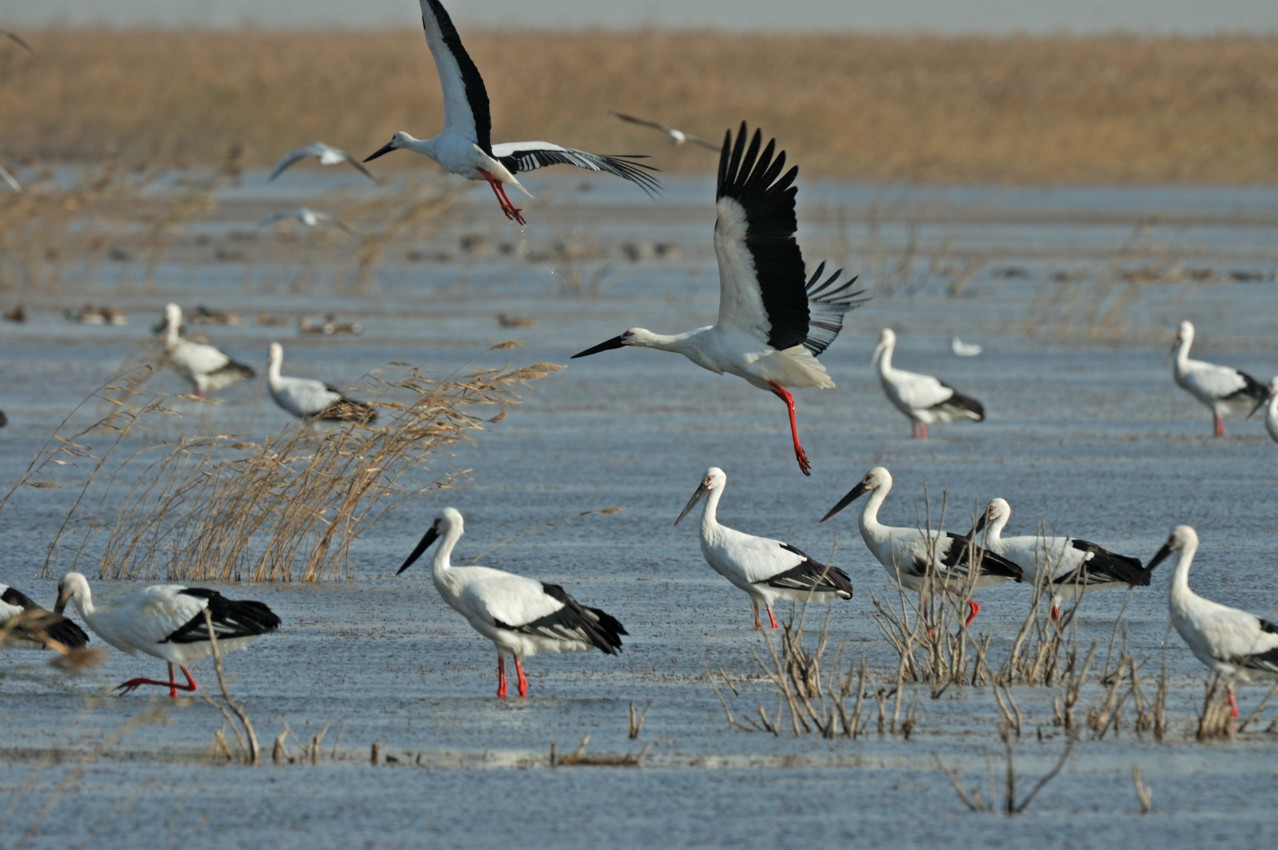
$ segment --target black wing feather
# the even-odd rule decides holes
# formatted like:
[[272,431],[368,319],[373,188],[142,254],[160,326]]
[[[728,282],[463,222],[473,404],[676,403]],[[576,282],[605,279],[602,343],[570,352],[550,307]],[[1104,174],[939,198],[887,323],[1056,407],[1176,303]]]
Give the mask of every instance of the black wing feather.
[[809,311],[809,329],[807,339],[802,343],[815,356],[819,356],[833,341],[841,331],[845,314],[869,300],[868,298],[857,298],[865,291],[850,289],[856,280],[856,276],[840,282],[843,270],[839,269],[822,283],[821,278],[826,267],[823,261],[813,273],[805,287]]
[[941,381],[942,386],[952,391],[952,395],[947,399],[933,406],[934,409],[947,408],[955,409],[969,412],[975,417],[975,421],[983,421],[985,417],[985,412],[982,404],[975,399],[960,393],[949,385]]
[[[211,618],[216,636],[220,640],[249,637],[264,634],[278,629],[281,624],[279,617],[264,603],[248,600],[230,600],[214,590],[203,588],[185,588],[179,593],[207,600],[207,610]],[[203,610],[183,626],[168,635],[161,643],[196,643],[210,640],[208,625]]]
[[427,0],[437,20],[443,40],[457,62],[462,76],[467,100],[471,108],[474,119],[478,147],[486,154],[491,155],[491,120],[489,99],[479,70],[467,52],[449,15],[439,0]]
[[795,209],[797,165],[782,175],[786,152],[779,151],[774,160],[775,140],[769,142],[760,155],[762,136],[757,128],[746,150],[747,125],[743,121],[734,144],[731,131],[726,132],[720,160],[716,199],[731,198],[742,206],[747,221],[746,245],[751,255],[770,329],[768,343],[775,349],[782,350],[808,342],[810,317],[804,261],[795,236],[797,225]]
[[949,569],[971,569],[973,556],[979,565],[979,571],[982,575],[1003,576],[1020,583],[1023,579],[1023,571],[1020,566],[988,550],[974,544],[970,538],[966,536],[947,532],[946,536],[951,540],[950,545],[940,563]]
[[12,587],[7,587],[0,595],[0,601],[22,608],[22,613],[8,624],[14,634],[22,638],[36,643],[47,644],[47,639],[52,639],[69,648],[77,648],[85,646],[88,642],[88,636],[77,624],[61,615],[44,609],[24,594]]
[[621,177],[637,184],[651,197],[660,192],[660,182],[647,172],[660,171],[654,166],[634,160],[647,159],[647,155],[600,155],[567,148],[560,150],[556,149],[534,148],[525,150],[517,150],[498,159],[511,173],[516,174],[554,165],[566,164],[593,171],[600,171]]
[[804,559],[801,563],[790,569],[755,584],[764,584],[782,589],[803,590],[831,591],[844,598],[853,598],[853,587],[849,576],[841,569],[818,562],[796,547],[786,543],[780,543],[782,548]]
[[1088,541],[1075,538],[1071,540],[1071,547],[1077,550],[1091,553],[1092,557],[1084,561],[1079,568],[1053,582],[1062,585],[1078,582],[1085,583],[1123,583],[1133,586],[1149,586],[1152,570],[1145,568],[1139,559],[1114,553]]
[[619,654],[622,646],[621,636],[629,634],[619,621],[600,609],[582,606],[560,586],[542,583],[544,592],[564,606],[556,612],[518,626],[495,621],[498,626],[507,630],[560,639],[583,640],[607,654]]

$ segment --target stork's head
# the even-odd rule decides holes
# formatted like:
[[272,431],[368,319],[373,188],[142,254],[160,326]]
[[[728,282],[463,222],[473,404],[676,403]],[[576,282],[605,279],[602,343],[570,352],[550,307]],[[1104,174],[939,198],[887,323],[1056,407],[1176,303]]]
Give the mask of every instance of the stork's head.
[[394,134],[389,142],[362,161],[366,163],[382,156],[392,151],[408,147],[410,142],[414,141],[414,137],[403,131],[399,131]]

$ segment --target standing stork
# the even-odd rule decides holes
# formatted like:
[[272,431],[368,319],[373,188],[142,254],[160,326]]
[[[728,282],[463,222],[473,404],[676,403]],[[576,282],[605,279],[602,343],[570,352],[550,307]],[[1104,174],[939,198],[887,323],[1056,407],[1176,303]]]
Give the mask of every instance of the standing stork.
[[1199,542],[1195,529],[1186,524],[1175,527],[1167,540],[1150,561],[1150,570],[1173,552],[1180,553],[1170,587],[1169,610],[1171,621],[1196,658],[1225,681],[1233,716],[1239,715],[1234,689],[1236,684],[1249,682],[1257,678],[1278,678],[1278,625],[1249,613],[1208,600],[1194,593],[1188,586],[1188,572]]
[[[946,589],[954,591],[982,588],[1007,581],[1023,581],[1023,571],[1020,566],[976,544],[970,537],[940,530],[887,526],[879,522],[878,513],[892,486],[892,477],[884,467],[875,467],[821,519],[824,523],[866,492],[870,495],[857,521],[864,543],[874,556],[903,587],[916,592],[928,590],[930,572],[935,575]],[[981,608],[974,600],[968,600],[969,614],[963,626],[969,626]]]
[[1266,398],[1256,404],[1248,415],[1248,419],[1263,407],[1265,411],[1264,419],[1266,430],[1274,441],[1278,443],[1278,376],[1271,380],[1268,389],[1268,394]]
[[448,506],[436,517],[429,529],[396,573],[401,574],[410,567],[434,541],[443,538],[434,558],[432,581],[444,601],[464,616],[472,627],[496,646],[498,654],[498,698],[507,697],[504,653],[512,654],[518,679],[518,697],[527,698],[528,684],[520,661],[541,652],[588,651],[595,648],[606,654],[618,655],[622,647],[621,636],[628,634],[620,622],[603,610],[581,605],[561,587],[484,566],[454,567],[450,561],[451,552],[465,531],[461,513]]
[[[78,572],[69,572],[59,584],[55,613],[61,614],[69,601],[73,601],[82,618],[92,631],[109,644],[129,654],[143,652],[168,662],[169,681],[138,678],[128,680],[115,687],[121,696],[143,685],[168,687],[173,699],[179,690],[193,692],[199,688],[187,666],[214,653],[212,638],[216,638],[220,652],[240,648],[260,636],[278,629],[282,621],[262,602],[229,600],[214,590],[176,584],[152,585],[112,597],[101,606],[95,606],[86,577]],[[185,685],[177,684],[174,673],[174,664],[179,666],[187,681]]]
[[539,141],[496,144],[491,143],[491,121],[488,96],[479,70],[467,53],[447,12],[438,0],[420,0],[425,36],[443,88],[444,112],[444,130],[430,139],[417,139],[405,131],[396,132],[388,143],[364,159],[366,163],[394,150],[405,149],[427,156],[448,171],[473,181],[486,180],[493,190],[506,217],[524,225],[525,220],[506,194],[504,184],[512,185],[532,197],[514,175],[552,165],[566,164],[592,171],[608,173],[632,181],[652,197],[661,185],[649,172],[658,169],[633,160],[645,158],[637,155],[605,156]]
[[717,519],[717,508],[726,486],[726,473],[718,467],[711,467],[675,522],[676,526],[700,501],[705,500],[700,532],[700,546],[704,558],[713,569],[752,598],[755,629],[762,629],[759,612],[760,602],[765,606],[772,629],[779,627],[771,605],[774,599],[783,598],[798,602],[853,598],[853,588],[850,578],[843,570],[817,562],[796,547],[782,541],[750,535],[721,525]]
[[1189,358],[1189,352],[1194,340],[1195,330],[1191,322],[1184,320],[1181,324],[1170,354],[1174,356],[1173,376],[1176,384],[1213,411],[1213,436],[1220,437],[1226,435],[1222,416],[1263,402],[1267,394],[1264,387],[1249,375],[1239,370]]
[[911,437],[927,439],[927,424],[938,421],[947,422],[962,418],[983,422],[985,414],[981,403],[958,392],[952,387],[935,377],[893,368],[892,361],[897,336],[891,328],[884,328],[872,357],[872,362],[877,361],[881,385],[890,402],[911,420]]
[[255,371],[248,366],[237,362],[214,346],[190,341],[180,337],[179,332],[182,322],[181,308],[175,303],[168,303],[165,310],[164,343],[168,362],[177,373],[191,382],[198,397],[204,398],[206,392],[223,388],[241,379],[255,377]]
[[860,291],[850,290],[855,278],[840,282],[841,269],[822,282],[824,262],[806,279],[802,254],[794,236],[797,226],[795,207],[797,166],[784,173],[785,151],[775,152],[775,139],[761,150],[761,134],[757,129],[746,149],[747,127],[743,121],[734,144],[730,130],[726,133],[719,164],[714,241],[720,276],[720,303],[716,324],[669,336],[636,327],[572,356],[576,358],[631,345],[679,353],[710,372],[735,374],[757,387],[770,391],[787,404],[795,455],[803,474],[810,475],[811,467],[798,435],[794,399],[786,387],[834,388],[833,381],[817,358],[839,334],[846,313],[860,304]]
[[88,636],[78,625],[59,614],[48,611],[21,592],[0,582],[0,646],[11,646],[23,648],[35,648],[76,649],[87,645]]
[[974,538],[984,530],[985,536],[981,540],[988,550],[1017,564],[1024,570],[1025,578],[1048,589],[1051,594],[1051,616],[1054,621],[1060,619],[1060,605],[1066,598],[1077,600],[1085,593],[1105,588],[1146,586],[1150,584],[1152,568],[1144,568],[1139,559],[1114,553],[1088,541],[1066,537],[1028,536],[1003,537],[1002,533],[1010,517],[1011,510],[1008,501],[996,497],[979,517],[973,532]]
[[279,407],[308,424],[315,421],[336,422],[351,422],[368,425],[375,421],[377,413],[369,404],[348,398],[334,387],[314,379],[280,375],[284,352],[280,343],[272,342],[269,347],[269,355],[267,381],[271,397]]

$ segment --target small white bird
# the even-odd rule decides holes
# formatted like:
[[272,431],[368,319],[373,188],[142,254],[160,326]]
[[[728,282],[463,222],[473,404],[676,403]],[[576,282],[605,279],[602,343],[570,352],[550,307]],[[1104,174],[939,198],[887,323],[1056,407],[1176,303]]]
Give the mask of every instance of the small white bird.
[[1051,593],[1051,618],[1060,619],[1060,605],[1065,599],[1076,600],[1085,593],[1104,588],[1149,586],[1152,569],[1144,568],[1139,559],[1110,552],[1093,543],[1075,538],[1064,537],[1026,536],[1003,537],[1002,533],[1010,517],[1011,509],[1007,500],[996,497],[979,517],[972,536],[981,541],[988,550],[1015,563],[1023,569],[1025,579],[1037,584],[1042,581],[1044,589]]
[[11,173],[2,166],[0,166],[0,180],[3,180],[13,191],[18,192],[22,191],[22,186]]
[[1257,403],[1248,415],[1248,419],[1264,406],[1265,409],[1264,420],[1266,429],[1273,440],[1278,443],[1278,377],[1274,377],[1269,385],[1267,398]]
[[379,179],[366,169],[360,162],[345,151],[320,141],[317,141],[287,153],[279,162],[269,176],[268,181],[273,180],[290,167],[298,162],[310,157],[316,157],[320,164],[325,166],[348,163],[373,182],[379,183]]
[[314,227],[322,223],[330,223],[348,234],[352,236],[358,236],[357,232],[329,214],[313,210],[306,207],[300,207],[295,209],[279,211],[265,218],[257,225],[259,229],[277,222],[287,220],[296,220],[308,227]]
[[24,594],[8,585],[0,583],[0,646],[24,648],[50,648],[73,649],[86,646],[89,637],[78,625],[62,616],[46,610]]
[[719,313],[715,324],[671,336],[636,327],[572,356],[578,358],[631,345],[679,353],[710,372],[735,374],[757,387],[770,391],[787,404],[795,456],[804,475],[810,475],[810,464],[798,437],[794,400],[787,387],[834,388],[834,382],[817,358],[833,341],[841,329],[845,313],[860,305],[860,291],[850,290],[855,278],[840,282],[841,269],[822,282],[824,263],[807,279],[802,255],[794,236],[797,226],[795,207],[797,166],[784,173],[785,151],[775,152],[775,139],[762,150],[761,134],[757,129],[746,149],[748,130],[744,121],[734,143],[730,131],[726,134],[719,165],[714,241],[720,277]]
[[1192,322],[1182,321],[1170,354],[1174,356],[1173,376],[1176,384],[1213,411],[1214,428],[1213,435],[1219,437],[1226,435],[1222,417],[1236,410],[1246,409],[1263,401],[1267,395],[1265,388],[1249,375],[1233,368],[1190,359],[1188,355],[1194,340],[1195,331]]
[[509,652],[514,658],[520,699],[527,697],[528,685],[520,659],[542,652],[586,651],[598,649],[606,654],[618,655],[622,647],[621,636],[629,634],[618,620],[602,610],[581,605],[561,587],[484,566],[455,567],[450,564],[451,552],[465,531],[461,513],[450,507],[443,510],[396,573],[401,574],[412,565],[436,539],[443,538],[434,558],[432,581],[445,602],[464,616],[472,627],[496,646],[498,653],[498,698],[507,697],[504,654]]
[[826,602],[833,598],[850,599],[854,595],[851,580],[843,570],[817,562],[796,547],[782,541],[749,535],[721,525],[717,519],[717,508],[726,486],[726,474],[721,468],[711,467],[675,522],[675,526],[704,498],[705,502],[700,531],[700,544],[703,557],[712,568],[751,597],[755,629],[762,629],[759,612],[760,602],[766,607],[772,629],[779,627],[771,605],[774,599],[787,599],[797,602],[815,601]]
[[255,371],[248,366],[234,361],[227,355],[212,345],[192,342],[181,338],[178,332],[182,322],[181,309],[176,303],[169,303],[165,310],[165,345],[167,361],[177,373],[191,382],[198,397],[203,398],[207,391],[221,389],[241,379],[255,377]]
[[369,404],[348,398],[334,387],[314,379],[284,376],[280,374],[283,357],[282,345],[273,341],[269,347],[268,373],[267,378],[270,395],[279,407],[307,423],[314,421],[347,422],[370,424],[376,419],[377,413]]
[[1172,623],[1198,660],[1224,679],[1234,718],[1239,715],[1233,686],[1259,678],[1278,678],[1278,625],[1241,610],[1218,604],[1195,594],[1188,586],[1188,572],[1199,541],[1194,529],[1186,524],[1175,527],[1166,542],[1149,562],[1150,570],[1175,551],[1180,555],[1171,583],[1169,598],[1169,612]]
[[651,196],[660,188],[659,182],[647,172],[658,169],[633,160],[644,158],[636,155],[604,156],[540,141],[495,144],[491,143],[491,121],[488,96],[480,73],[465,49],[447,12],[438,0],[420,0],[425,35],[443,88],[444,130],[430,139],[418,139],[404,131],[396,132],[388,143],[363,160],[368,162],[394,150],[405,149],[427,156],[448,171],[473,181],[486,180],[497,198],[506,217],[524,225],[525,220],[506,194],[504,184],[513,185],[532,198],[532,194],[520,184],[514,175],[552,165],[566,164],[593,171],[609,173],[635,183]]
[[983,350],[981,345],[963,342],[959,337],[953,336],[951,342],[951,348],[953,355],[961,357],[974,357],[980,355]]
[[[1020,566],[978,545],[969,537],[941,530],[886,526],[878,521],[878,512],[892,487],[892,477],[884,467],[875,467],[821,519],[824,523],[866,492],[871,493],[857,521],[864,543],[873,555],[902,586],[916,592],[927,590],[929,572],[934,573],[947,590],[959,591],[986,587],[1007,581],[1022,581],[1023,571]],[[969,614],[964,625],[968,627],[980,609],[979,603],[969,599]]]
[[670,146],[681,146],[686,143],[690,142],[716,152],[720,150],[719,146],[705,139],[655,121],[643,119],[613,111],[609,113],[614,117],[626,122],[649,128],[655,129],[667,135]]
[[[216,637],[220,652],[241,648],[261,635],[277,630],[282,621],[262,602],[227,599],[215,590],[174,584],[153,585],[115,595],[100,606],[95,606],[86,577],[78,572],[69,572],[59,584],[55,612],[61,614],[72,599],[82,618],[92,631],[106,642],[131,655],[139,651],[167,661],[169,681],[135,678],[119,684],[115,690],[127,693],[142,685],[168,686],[171,698],[176,698],[178,690],[192,692],[199,689],[187,666],[213,653],[212,637]],[[176,684],[174,664],[179,666],[187,681],[185,685]],[[212,634],[205,615],[206,610],[212,622]]]
[[962,418],[983,422],[985,415],[981,402],[957,392],[954,388],[932,376],[897,369],[892,366],[892,358],[897,337],[892,329],[884,328],[872,357],[872,363],[877,361],[881,385],[890,402],[911,420],[911,436],[927,440],[927,424],[938,421],[947,422]]

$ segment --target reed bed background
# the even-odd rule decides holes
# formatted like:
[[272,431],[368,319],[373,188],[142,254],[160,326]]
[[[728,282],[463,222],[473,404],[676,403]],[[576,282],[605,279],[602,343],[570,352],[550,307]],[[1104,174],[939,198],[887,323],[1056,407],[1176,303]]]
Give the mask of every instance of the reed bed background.
[[[732,34],[681,31],[512,33],[469,28],[463,18],[457,23],[489,86],[496,139],[547,139],[604,152],[654,152],[665,171],[709,172],[716,160],[704,150],[666,148],[658,135],[611,120],[610,109],[652,117],[714,139],[744,118],[778,135],[807,174],[868,180],[1010,183],[1275,183],[1278,175],[1278,40],[1272,37],[1142,38],[1123,36],[980,37]],[[48,31],[23,33],[39,52],[34,57],[14,46],[0,48],[0,161],[10,164],[117,161],[128,166],[188,166],[224,162],[230,153],[245,166],[267,166],[292,147],[319,138],[366,155],[400,128],[428,137],[442,124],[442,106],[436,73],[419,30],[388,32],[286,32]],[[383,168],[419,167],[421,163],[389,157]]]

